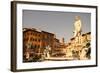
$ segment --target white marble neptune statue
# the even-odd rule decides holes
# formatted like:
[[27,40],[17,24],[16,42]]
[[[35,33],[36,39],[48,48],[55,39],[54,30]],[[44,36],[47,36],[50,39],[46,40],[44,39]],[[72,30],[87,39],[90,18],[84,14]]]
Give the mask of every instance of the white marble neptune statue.
[[74,29],[74,37],[75,37],[80,35],[82,30],[81,28],[82,24],[81,21],[80,16],[75,16]]

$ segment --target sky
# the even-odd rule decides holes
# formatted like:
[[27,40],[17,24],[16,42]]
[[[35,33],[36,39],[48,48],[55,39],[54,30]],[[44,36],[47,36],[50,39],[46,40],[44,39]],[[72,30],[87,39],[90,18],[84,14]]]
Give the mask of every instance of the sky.
[[23,15],[22,19],[23,18],[22,20],[23,28],[32,28],[41,29],[41,30],[56,34],[56,38],[60,40],[63,38],[65,39],[65,42],[68,42],[70,39],[71,38],[73,37],[74,25],[75,20],[75,16],[80,16],[82,23],[82,33],[90,32],[91,30],[91,15],[90,13],[86,13],[72,12],[65,12],[51,11],[47,11],[31,10],[23,10]]

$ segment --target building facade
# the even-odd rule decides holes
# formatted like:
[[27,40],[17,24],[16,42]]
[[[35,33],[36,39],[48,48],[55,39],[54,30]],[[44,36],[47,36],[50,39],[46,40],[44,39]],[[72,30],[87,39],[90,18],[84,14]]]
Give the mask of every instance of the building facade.
[[30,61],[32,61],[35,56],[38,56],[40,58],[47,46],[49,46],[52,50],[54,47],[54,35],[55,34],[44,31],[39,31],[33,28],[29,29],[31,28],[27,29],[29,28],[24,28],[23,31],[23,54],[25,62]]
[[41,42],[42,44],[41,38],[42,38],[40,34],[42,34],[40,32],[35,29],[31,28],[33,29],[26,29],[28,28],[24,29],[23,34],[23,53],[24,59],[32,60],[32,59],[35,55],[39,55],[41,52],[41,44],[42,46]]
[[42,43],[42,48],[44,48],[44,50],[47,46],[51,46],[49,47],[54,48],[54,35],[55,34],[44,31],[41,31],[41,33],[42,39],[41,37]]

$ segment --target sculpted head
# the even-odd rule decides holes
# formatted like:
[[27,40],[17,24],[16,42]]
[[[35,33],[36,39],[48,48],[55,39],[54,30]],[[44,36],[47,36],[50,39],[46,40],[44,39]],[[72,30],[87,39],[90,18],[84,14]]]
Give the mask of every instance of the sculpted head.
[[75,21],[80,20],[80,16],[75,16]]

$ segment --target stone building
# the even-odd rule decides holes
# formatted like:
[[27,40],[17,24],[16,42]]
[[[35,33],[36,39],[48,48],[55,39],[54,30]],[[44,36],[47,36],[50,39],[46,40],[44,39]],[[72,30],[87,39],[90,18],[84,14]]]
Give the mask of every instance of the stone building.
[[54,48],[54,34],[49,32],[43,31],[41,31],[41,33],[42,39],[41,37],[42,43],[42,48],[45,48],[47,46],[51,46],[49,47]]
[[[59,41],[55,38],[54,39],[54,34],[49,32],[43,31],[39,31],[33,28],[24,28],[23,31],[23,52],[24,60],[28,61],[27,60],[29,61],[33,59],[33,57],[37,56],[41,56],[48,45],[51,49],[54,49],[55,46],[54,41],[56,43]],[[56,41],[54,40],[56,39]]]
[[[41,54],[41,49],[42,43],[41,45],[42,42],[41,37],[42,37],[40,32],[33,28],[31,29],[26,28],[26,30],[24,27],[23,36],[23,53],[24,59],[26,59],[30,60],[34,57],[32,56],[39,55],[40,52]],[[27,58],[27,56],[28,56],[28,57]]]

